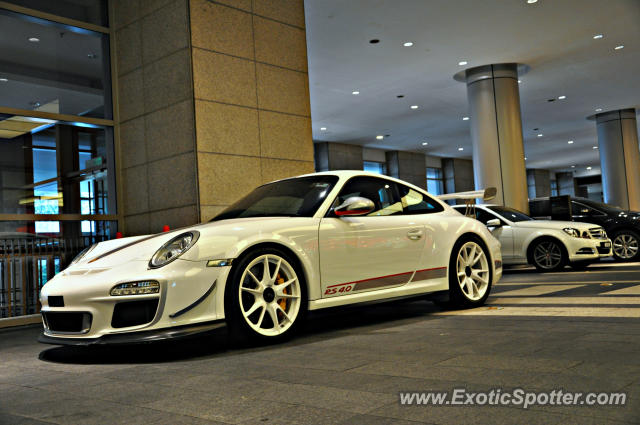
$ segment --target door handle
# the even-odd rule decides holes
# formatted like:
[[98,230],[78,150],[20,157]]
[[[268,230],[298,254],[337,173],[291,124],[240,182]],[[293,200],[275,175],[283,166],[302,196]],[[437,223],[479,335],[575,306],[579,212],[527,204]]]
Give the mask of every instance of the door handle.
[[423,231],[421,230],[412,230],[407,233],[407,237],[412,240],[417,240],[421,239],[423,235]]

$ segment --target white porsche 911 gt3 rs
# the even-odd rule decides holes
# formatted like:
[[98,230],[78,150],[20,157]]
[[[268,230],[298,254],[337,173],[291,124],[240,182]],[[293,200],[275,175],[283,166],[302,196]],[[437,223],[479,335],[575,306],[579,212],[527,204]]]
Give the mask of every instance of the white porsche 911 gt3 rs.
[[96,244],[78,256],[67,269],[57,275],[42,288],[41,297],[44,331],[40,342],[59,344],[93,344],[143,342],[183,336],[212,329],[226,323],[234,334],[257,338],[272,339],[289,335],[304,317],[306,311],[363,302],[434,293],[449,295],[449,303],[459,306],[477,306],[485,302],[492,286],[502,275],[501,245],[481,222],[463,216],[419,188],[399,180],[361,171],[338,171],[311,174],[269,183],[259,187],[207,223],[159,234],[118,239]]

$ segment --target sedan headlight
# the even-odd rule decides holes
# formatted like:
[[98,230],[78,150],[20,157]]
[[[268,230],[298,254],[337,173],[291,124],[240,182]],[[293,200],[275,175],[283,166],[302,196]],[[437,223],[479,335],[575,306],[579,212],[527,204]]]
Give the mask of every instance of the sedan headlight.
[[580,236],[580,232],[578,229],[572,228],[564,228],[563,231],[569,235],[575,237],[579,238]]
[[191,231],[179,235],[168,241],[159,249],[155,253],[152,257],[149,263],[149,268],[159,268],[177,259],[178,258],[193,246],[199,237],[199,232],[195,231]]

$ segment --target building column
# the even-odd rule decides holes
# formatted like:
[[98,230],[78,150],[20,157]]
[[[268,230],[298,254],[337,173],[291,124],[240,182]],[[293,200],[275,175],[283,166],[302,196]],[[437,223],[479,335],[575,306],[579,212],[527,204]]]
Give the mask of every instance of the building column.
[[159,232],[165,224],[172,228],[185,226],[208,220],[257,186],[272,180],[313,172],[314,164],[307,67],[305,23],[303,0],[276,2],[262,0],[229,2],[214,2],[203,0],[169,0],[162,2],[110,1],[114,29],[114,78],[118,92],[116,111],[119,178],[118,189],[122,195],[125,231],[126,235]]
[[528,189],[528,195],[530,199],[542,197],[547,197],[551,196],[550,174],[548,170],[540,169],[526,169]]
[[480,190],[489,187],[497,187],[497,197],[491,202],[515,208],[528,213],[527,184],[525,166],[518,82],[518,64],[496,64],[477,67],[466,70],[462,79],[466,82],[471,121],[471,133],[475,182],[476,189]]
[[315,170],[319,172],[323,171],[342,170],[363,170],[363,147],[359,145],[331,142],[316,142],[314,145]]
[[603,193],[605,202],[626,209],[640,211],[640,152],[638,144],[638,137],[636,115],[635,109],[625,109],[601,113],[595,116],[597,127],[599,150],[602,174]]
[[389,151],[385,153],[386,158],[387,170],[388,175],[408,182],[426,190],[426,162],[425,155],[421,153],[408,152],[404,151]]
[[444,192],[449,193],[462,192],[474,190],[474,166],[472,161],[466,159],[454,158],[442,158],[441,162],[442,164],[444,184]]

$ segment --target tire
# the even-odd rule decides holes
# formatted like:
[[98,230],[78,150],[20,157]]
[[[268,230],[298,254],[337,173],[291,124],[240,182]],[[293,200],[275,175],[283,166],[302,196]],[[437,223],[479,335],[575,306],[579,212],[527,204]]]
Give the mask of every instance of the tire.
[[490,257],[487,249],[484,244],[478,237],[462,237],[453,247],[449,265],[449,301],[446,307],[457,308],[470,308],[483,305],[488,297],[491,289],[492,279],[492,270]]
[[570,265],[573,270],[580,271],[585,270],[588,266],[592,264],[592,261],[574,261],[576,262],[571,262]]
[[567,256],[565,247],[557,239],[546,238],[535,242],[531,249],[530,261],[536,268],[539,272],[554,272],[562,270],[567,263]]
[[611,238],[612,244],[613,255],[616,261],[627,262],[636,261],[640,261],[640,236],[635,231],[624,229],[615,232]]
[[300,268],[291,256],[282,250],[275,248],[263,248],[255,250],[244,256],[234,265],[225,292],[225,316],[232,339],[237,342],[278,342],[293,335],[306,315],[308,301],[304,276]]

